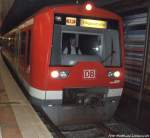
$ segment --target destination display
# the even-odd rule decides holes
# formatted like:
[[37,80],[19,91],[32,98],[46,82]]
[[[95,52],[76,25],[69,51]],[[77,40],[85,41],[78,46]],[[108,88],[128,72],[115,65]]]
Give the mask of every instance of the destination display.
[[76,26],[77,20],[76,18],[72,17],[66,17],[66,25],[75,26]]
[[88,17],[80,16],[72,15],[56,14],[55,13],[54,19],[54,23],[56,24],[69,26],[76,27],[74,26],[85,27],[89,28],[104,29],[113,29],[118,30],[119,28],[118,21],[110,19],[103,19],[99,18],[95,17],[97,18]]
[[105,21],[99,20],[85,19],[80,19],[80,26],[84,27],[97,28],[101,28],[106,29],[107,27],[107,22]]

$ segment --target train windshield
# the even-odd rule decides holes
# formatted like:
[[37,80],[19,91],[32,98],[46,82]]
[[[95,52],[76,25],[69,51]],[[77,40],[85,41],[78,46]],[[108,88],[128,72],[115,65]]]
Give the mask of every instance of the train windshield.
[[74,29],[68,31],[69,28],[65,26],[63,29],[62,26],[57,28],[55,34],[54,38],[54,42],[52,50],[51,65],[58,66],[72,66],[80,62],[87,61],[94,61],[99,62],[105,66],[112,67],[119,67],[121,63],[121,56],[119,40],[119,34],[117,30],[105,29],[98,30],[96,29],[84,29],[86,30],[79,28],[74,30]]
[[97,35],[81,34],[67,33],[63,33],[62,36],[62,55],[92,55],[97,56],[101,59],[102,54],[103,40],[103,35]]
[[102,63],[106,66],[119,66],[120,64],[120,56],[118,32],[111,31],[106,31],[109,32],[110,34],[108,36],[104,35],[105,31],[102,32],[98,34],[74,33],[62,33],[62,42],[61,47],[62,63],[65,65],[75,64],[80,61],[98,61]]
[[94,62],[98,62],[102,64],[106,67],[119,67],[121,64],[121,54],[119,38],[119,27],[118,22],[114,20],[94,19],[79,17],[70,17],[66,15],[55,15],[53,42],[52,52],[51,55],[51,65],[54,66],[73,66],[79,63],[80,62],[86,62],[90,61]]

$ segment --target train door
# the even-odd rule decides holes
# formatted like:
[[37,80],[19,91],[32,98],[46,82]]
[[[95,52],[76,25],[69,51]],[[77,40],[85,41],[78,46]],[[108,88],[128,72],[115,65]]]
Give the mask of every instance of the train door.
[[27,40],[27,32],[25,31],[21,32],[20,33],[20,41],[19,56],[19,71],[23,77],[24,75],[25,77],[25,52],[26,54],[25,50],[26,52]]

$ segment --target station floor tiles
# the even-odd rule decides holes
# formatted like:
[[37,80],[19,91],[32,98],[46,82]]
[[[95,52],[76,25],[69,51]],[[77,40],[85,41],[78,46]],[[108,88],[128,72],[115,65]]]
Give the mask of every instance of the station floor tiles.
[[10,73],[1,56],[0,57],[0,138],[51,138],[53,137],[41,120],[32,107],[26,98],[23,94],[21,90],[18,86],[13,78]]

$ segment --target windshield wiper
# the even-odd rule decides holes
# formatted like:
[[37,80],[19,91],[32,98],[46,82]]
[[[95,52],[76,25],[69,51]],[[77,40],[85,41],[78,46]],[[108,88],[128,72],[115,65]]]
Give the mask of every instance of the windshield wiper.
[[[112,50],[110,54],[101,62],[104,63],[110,58],[114,56],[113,55],[117,52],[113,50]],[[111,62],[112,64],[112,59]]]
[[[102,59],[102,63],[105,63],[109,58],[113,57],[113,56],[116,52],[114,49],[113,40],[112,38],[112,42],[111,49],[112,49],[110,54],[103,60]],[[111,60],[111,65],[112,63],[112,58]]]

